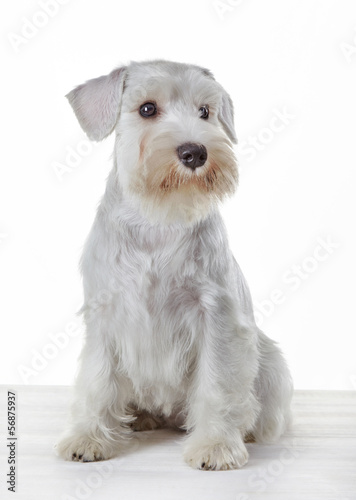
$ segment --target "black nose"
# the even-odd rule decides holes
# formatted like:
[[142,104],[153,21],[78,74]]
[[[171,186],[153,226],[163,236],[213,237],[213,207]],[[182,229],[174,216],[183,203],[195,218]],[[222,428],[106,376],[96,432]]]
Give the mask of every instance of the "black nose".
[[206,148],[203,145],[194,143],[185,143],[177,148],[177,153],[180,160],[184,165],[192,169],[192,170],[205,164],[208,156]]

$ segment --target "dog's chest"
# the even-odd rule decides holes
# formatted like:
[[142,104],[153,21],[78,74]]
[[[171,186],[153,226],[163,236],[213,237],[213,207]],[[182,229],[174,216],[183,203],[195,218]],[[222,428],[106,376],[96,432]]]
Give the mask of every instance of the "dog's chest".
[[151,234],[148,241],[133,241],[121,247],[116,259],[116,275],[122,291],[117,300],[116,315],[120,322],[120,332],[117,339],[122,357],[122,362],[127,374],[137,387],[158,385],[179,388],[194,362],[196,328],[192,320],[192,314],[196,305],[195,289],[199,273],[194,254],[194,245],[190,245],[182,239],[172,238],[162,242],[158,235]]

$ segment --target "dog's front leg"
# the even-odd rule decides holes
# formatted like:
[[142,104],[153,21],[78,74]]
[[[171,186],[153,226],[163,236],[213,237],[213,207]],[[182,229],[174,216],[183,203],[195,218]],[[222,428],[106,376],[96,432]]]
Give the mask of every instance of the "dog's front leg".
[[[72,415],[69,428],[56,447],[59,455],[66,460],[86,462],[104,460],[117,455],[126,442],[127,434],[131,432],[127,425],[130,421],[130,417],[124,414],[130,392],[130,386],[129,381],[119,374],[115,355],[108,339],[107,332],[100,329],[99,320],[96,325],[90,325],[87,339],[81,357],[81,366],[75,389],[75,399],[72,409]],[[97,326],[96,335],[90,335],[91,331]]]
[[253,426],[259,412],[259,404],[254,394],[253,383],[257,373],[258,366],[256,346],[256,332],[252,329],[240,326],[221,309],[219,314],[206,314],[200,336],[196,367],[193,376],[189,400],[187,427],[189,434],[185,444],[184,457],[187,463],[194,468],[206,470],[222,470],[240,468],[248,461],[248,455],[244,442],[244,436]]

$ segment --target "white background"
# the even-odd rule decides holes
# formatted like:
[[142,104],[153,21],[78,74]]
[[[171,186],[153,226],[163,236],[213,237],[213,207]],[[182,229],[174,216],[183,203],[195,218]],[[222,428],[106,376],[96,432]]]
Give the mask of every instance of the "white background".
[[[77,264],[111,165],[112,137],[102,143],[89,145],[64,96],[74,86],[132,60],[165,58],[209,67],[232,96],[235,105],[241,174],[239,192],[222,208],[233,251],[249,282],[259,322],[266,333],[279,342],[286,355],[298,389],[356,389],[355,320],[355,255],[356,39],[356,5],[354,1],[308,0],[221,0],[140,1],[74,0],[59,3],[21,0],[1,4],[2,33],[1,124],[3,137],[0,194],[0,265],[1,341],[0,384],[69,384],[73,381],[83,336],[81,321],[75,314],[81,305],[82,293]],[[60,177],[54,168],[60,164],[70,166],[69,151],[79,150],[74,167]],[[283,112],[288,118],[272,119]],[[45,13],[51,6],[51,17]]]

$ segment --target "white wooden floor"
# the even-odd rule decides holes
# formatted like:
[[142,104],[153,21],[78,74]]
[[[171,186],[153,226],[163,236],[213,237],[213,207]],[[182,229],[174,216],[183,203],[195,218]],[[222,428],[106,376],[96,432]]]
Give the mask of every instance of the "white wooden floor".
[[[196,471],[189,468],[184,462],[181,455],[181,444],[184,434],[167,430],[159,430],[135,434],[132,451],[124,456],[106,462],[85,464],[65,462],[55,456],[52,447],[65,424],[70,395],[69,387],[0,387],[0,499],[8,498],[30,500],[72,500],[76,499],[143,500],[280,500],[349,500],[356,499],[356,392],[296,392],[293,403],[294,423],[292,431],[277,444],[266,446],[247,444],[251,460],[241,471]],[[6,438],[7,418],[7,390],[17,390],[18,415],[17,422],[17,485],[15,494],[7,491],[6,476],[8,471]]]

